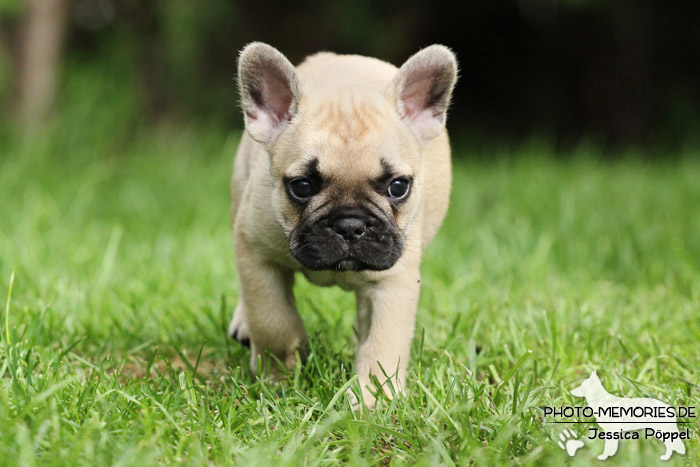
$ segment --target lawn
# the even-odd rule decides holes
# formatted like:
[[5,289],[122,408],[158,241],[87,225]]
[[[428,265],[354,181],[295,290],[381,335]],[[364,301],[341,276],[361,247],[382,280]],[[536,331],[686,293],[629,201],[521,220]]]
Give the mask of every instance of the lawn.
[[[82,136],[79,129],[28,139],[6,138],[0,151],[0,290],[2,317],[0,349],[0,455],[6,465],[114,465],[270,463],[277,465],[381,464],[453,464],[592,465],[603,448],[603,440],[589,441],[572,459],[556,445],[558,434],[567,426],[584,436],[588,426],[544,423],[540,406],[586,405],[568,393],[596,368],[607,390],[619,395],[657,397],[672,405],[700,406],[700,160],[691,153],[660,163],[629,156],[603,161],[595,149],[583,147],[557,160],[546,145],[531,144],[490,154],[457,150],[451,208],[444,226],[424,258],[422,291],[407,394],[370,411],[352,412],[344,390],[353,386],[354,298],[338,289],[320,289],[299,278],[295,292],[311,338],[312,353],[305,367],[279,386],[255,381],[247,367],[249,351],[224,335],[237,298],[228,208],[228,183],[238,135],[192,128],[134,136],[127,145]],[[674,455],[669,463],[655,461],[665,451],[660,441],[622,441],[617,455],[601,465],[655,464],[694,465],[700,463],[697,420],[692,418],[686,456]]]

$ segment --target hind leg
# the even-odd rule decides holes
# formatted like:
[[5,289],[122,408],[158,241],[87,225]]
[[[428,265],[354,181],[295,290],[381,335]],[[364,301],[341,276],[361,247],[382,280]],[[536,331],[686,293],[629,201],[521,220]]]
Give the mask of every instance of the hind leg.
[[598,460],[604,460],[611,456],[615,454],[618,448],[618,440],[614,439],[606,439],[605,442],[604,450],[602,454],[598,456]]
[[674,440],[668,440],[664,441],[664,446],[665,444],[666,449],[665,453],[659,459],[666,461],[672,456],[673,452],[677,452],[682,455],[685,454],[685,447],[683,443],[679,438]]
[[661,456],[660,455],[660,460],[666,461],[670,458],[674,451],[672,444],[670,441],[665,441],[664,444],[666,448],[666,449],[665,453]]

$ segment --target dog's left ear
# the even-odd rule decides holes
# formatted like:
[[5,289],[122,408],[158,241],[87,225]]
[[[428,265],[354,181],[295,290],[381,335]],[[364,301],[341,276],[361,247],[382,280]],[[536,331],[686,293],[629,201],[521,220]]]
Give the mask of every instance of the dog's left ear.
[[457,77],[458,68],[456,58],[453,52],[445,46],[439,45],[431,45],[412,56],[401,66],[389,89],[390,97],[395,99],[398,112],[401,118],[421,140],[429,140],[439,135],[445,126],[446,114]]

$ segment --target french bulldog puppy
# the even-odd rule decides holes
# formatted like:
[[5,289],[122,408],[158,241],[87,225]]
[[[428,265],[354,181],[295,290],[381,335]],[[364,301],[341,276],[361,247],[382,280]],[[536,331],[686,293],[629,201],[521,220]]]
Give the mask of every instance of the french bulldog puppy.
[[231,211],[240,296],[228,333],[252,350],[250,366],[255,374],[260,357],[263,371],[274,376],[282,371],[279,362],[291,371],[307,354],[307,335],[292,292],[295,272],[302,272],[313,284],[338,286],[356,292],[358,348],[355,363],[364,402],[370,407],[376,402],[372,380],[376,377],[387,394],[405,389],[420,286],[421,254],[436,233],[447,211],[451,184],[450,146],[445,126],[447,109],[458,74],[455,55],[445,46],[431,45],[412,56],[399,68],[374,58],[326,53],[312,55],[296,68],[276,49],[259,41],[246,46],[239,56],[238,81],[246,131],[240,143],[234,164]]

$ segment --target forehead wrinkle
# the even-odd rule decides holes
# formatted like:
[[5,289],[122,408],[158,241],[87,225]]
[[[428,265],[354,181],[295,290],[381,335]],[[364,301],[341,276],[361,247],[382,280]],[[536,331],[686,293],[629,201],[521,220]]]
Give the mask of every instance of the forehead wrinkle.
[[329,157],[324,158],[321,162],[321,172],[343,184],[349,189],[359,184],[363,184],[374,178],[380,174],[382,170],[379,154],[376,145],[370,144],[355,144],[351,146],[333,144],[329,149]]
[[310,102],[309,119],[313,121],[313,126],[315,130],[324,132],[329,139],[336,139],[345,144],[349,144],[353,141],[365,138],[375,130],[380,128],[384,117],[376,102],[376,96],[368,95],[361,93],[334,90],[334,92],[324,93],[317,97],[315,104]]
[[298,148],[310,155],[314,154],[318,157],[320,174],[332,185],[338,183],[345,185],[347,189],[355,189],[361,184],[366,184],[383,173],[380,160],[385,158],[400,175],[413,175],[412,163],[403,159],[406,142],[402,142],[394,127],[396,118],[394,108],[388,104],[384,97],[365,92],[351,92],[334,88],[333,92],[316,93],[305,102],[302,132],[305,148]]
[[286,168],[285,172],[285,176],[297,176],[299,175],[306,176],[313,168],[318,169],[319,163],[319,157],[313,153],[309,154],[301,157],[297,160],[293,162]]

